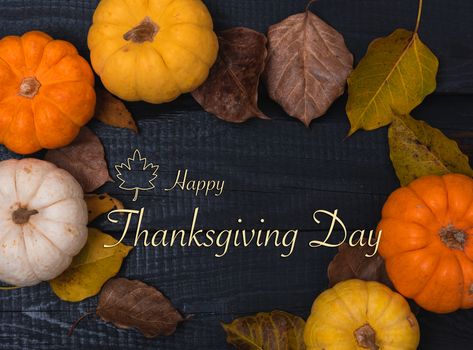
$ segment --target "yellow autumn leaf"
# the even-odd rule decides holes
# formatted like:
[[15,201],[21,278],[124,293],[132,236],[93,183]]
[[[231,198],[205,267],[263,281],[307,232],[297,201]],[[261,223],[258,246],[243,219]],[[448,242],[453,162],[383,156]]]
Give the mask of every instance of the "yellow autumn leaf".
[[351,125],[349,136],[360,129],[371,130],[390,124],[396,114],[408,114],[423,101],[425,97],[436,89],[436,77],[438,69],[438,60],[428,47],[422,43],[416,31],[412,32],[404,29],[398,29],[389,36],[377,39],[371,43],[365,56],[360,62],[348,79],[348,100],[346,109]]
[[124,207],[121,201],[114,198],[107,194],[92,194],[90,195],[86,195],[85,198],[88,210],[88,222],[90,223],[94,220],[101,215],[109,212],[116,209],[123,209]]
[[132,248],[126,245],[120,244],[112,248],[104,248],[104,245],[113,245],[118,242],[112,237],[94,228],[89,228],[89,234],[87,243],[81,252],[74,258],[70,267],[60,276],[50,281],[50,285],[54,293],[62,300],[72,302],[78,302],[98,294],[105,282],[117,274],[121,267],[123,260],[128,254]]
[[425,122],[416,120],[408,115],[406,116],[395,116],[388,133],[389,138],[390,154],[396,173],[402,185],[406,185],[415,179],[427,175],[443,175],[449,173],[458,173],[473,176],[473,171],[469,164],[469,160],[467,156],[461,152],[456,142],[448,138],[439,130],[430,126]]
[[239,318],[235,320],[230,324],[222,324],[227,336],[227,342],[231,345],[238,349],[255,350],[286,349],[284,350],[304,350],[305,348],[303,337],[305,322],[302,318],[282,311],[273,311],[269,313],[258,313],[258,315]]

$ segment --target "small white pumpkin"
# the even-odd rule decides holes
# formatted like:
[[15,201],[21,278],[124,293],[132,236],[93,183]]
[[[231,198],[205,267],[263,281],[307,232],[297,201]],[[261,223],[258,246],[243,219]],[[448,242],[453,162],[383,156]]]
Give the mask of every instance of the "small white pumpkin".
[[0,280],[19,287],[34,285],[55,278],[68,268],[74,256],[78,254],[85,244],[87,239],[87,221],[88,215],[82,188],[74,178],[67,172],[48,162],[35,159],[23,159],[21,160],[9,160],[0,162]]

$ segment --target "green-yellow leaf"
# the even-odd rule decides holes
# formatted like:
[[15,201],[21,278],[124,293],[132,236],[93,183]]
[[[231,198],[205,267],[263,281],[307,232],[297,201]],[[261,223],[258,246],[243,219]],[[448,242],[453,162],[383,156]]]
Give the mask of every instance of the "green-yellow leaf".
[[349,90],[348,95],[347,112],[351,125],[349,136],[359,129],[372,130],[390,124],[396,114],[407,115],[423,101],[426,96],[434,91],[436,87],[436,77],[438,69],[438,60],[428,47],[422,43],[417,33],[411,32],[404,29],[398,29],[388,36],[374,40],[370,45],[367,53],[350,76],[348,80]]
[[88,210],[88,222],[90,223],[98,217],[113,210],[118,209],[123,209],[124,207],[121,201],[114,198],[107,194],[100,194],[102,195],[94,194],[86,195],[85,198]]
[[238,349],[247,350],[271,350],[275,349],[296,350],[304,350],[305,348],[303,337],[305,322],[302,318],[296,316],[282,311],[273,311],[269,313],[258,313],[258,315],[239,318],[235,320],[230,324],[222,324],[223,327],[227,334],[227,342]]
[[128,255],[132,247],[120,244],[112,248],[104,248],[104,245],[113,245],[118,242],[112,237],[93,228],[89,228],[89,234],[87,243],[81,252],[74,258],[70,267],[61,275],[55,279],[50,281],[50,285],[55,294],[62,300],[72,302],[78,302],[98,294],[105,282],[116,275],[120,269],[124,258]]
[[402,185],[406,185],[415,179],[427,175],[441,175],[449,173],[458,173],[473,176],[473,171],[469,164],[468,157],[461,152],[456,142],[448,138],[439,130],[430,126],[425,122],[416,120],[408,116],[396,116],[393,121],[389,129],[389,134],[390,156],[394,166],[397,175]]

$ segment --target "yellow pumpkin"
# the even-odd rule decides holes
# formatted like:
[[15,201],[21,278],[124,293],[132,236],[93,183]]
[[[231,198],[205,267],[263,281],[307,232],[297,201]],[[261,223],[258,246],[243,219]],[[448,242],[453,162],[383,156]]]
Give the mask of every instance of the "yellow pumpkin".
[[308,350],[359,350],[363,349],[376,350],[413,350],[417,348],[420,336],[418,323],[405,299],[399,294],[394,292],[384,285],[377,282],[367,282],[359,280],[349,280],[340,283],[320,295],[314,302],[311,313],[304,330],[304,340]]
[[152,103],[162,103],[174,100],[181,94],[193,91],[207,79],[211,67],[215,62],[218,51],[218,41],[213,29],[212,19],[204,3],[199,0],[102,0],[96,9],[88,37],[88,45],[91,52],[91,59],[93,67],[107,89],[124,100],[133,101],[143,100]]

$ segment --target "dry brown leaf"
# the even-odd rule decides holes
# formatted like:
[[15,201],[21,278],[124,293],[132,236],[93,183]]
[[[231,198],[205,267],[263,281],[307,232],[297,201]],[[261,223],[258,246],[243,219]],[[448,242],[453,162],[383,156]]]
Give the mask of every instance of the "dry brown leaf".
[[270,350],[275,349],[298,350],[304,350],[305,348],[303,337],[305,322],[302,318],[282,311],[273,311],[269,313],[258,313],[258,315],[239,318],[235,320],[230,324],[222,324],[223,327],[227,334],[227,342],[240,350]]
[[107,164],[105,160],[105,154],[103,146],[98,137],[87,127],[83,127],[78,136],[70,145],[63,148],[48,151],[44,159],[67,171],[74,176],[83,188],[85,193],[89,193],[100,187],[106,182],[111,180],[108,170]]
[[138,133],[138,129],[134,120],[131,114],[128,110],[125,105],[122,101],[115,97],[107,91],[103,89],[99,89],[97,92],[97,105],[96,107],[95,118],[104,123],[111,126],[121,128],[126,128],[131,130],[136,133]]
[[177,310],[176,310],[168,299],[160,292],[156,289],[140,281],[122,278],[118,278],[107,281],[100,294],[99,301],[96,314],[106,322],[111,322],[117,327],[123,329],[135,328],[141,332],[145,337],[152,338],[159,336],[168,336],[174,333],[178,324],[185,320]]
[[226,121],[238,123],[243,122],[251,118],[256,117],[267,119],[257,106],[259,80],[264,68],[267,55],[266,44],[266,37],[260,33],[244,27],[238,27],[221,32],[219,36],[220,51],[217,61],[211,70],[209,77],[205,83],[191,94],[206,111]]
[[339,247],[339,251],[329,265],[328,269],[329,287],[331,287],[340,282],[351,279],[358,279],[368,281],[377,281],[391,287],[392,289],[392,284],[388,277],[385,267],[384,259],[378,254],[372,257],[366,257],[366,254],[371,254],[373,248],[366,246],[358,246],[352,247],[347,244],[344,244]]
[[89,224],[101,215],[102,215],[116,209],[124,209],[123,203],[116,199],[105,193],[100,195],[96,194],[86,195],[85,198],[88,210],[88,220]]
[[344,92],[347,79],[353,68],[353,56],[347,48],[341,34],[310,11],[308,10],[303,13],[294,15],[270,27],[268,34],[268,59],[265,76],[270,97],[282,106],[287,113],[293,117],[300,119],[307,127],[313,119],[324,115],[333,102]]

